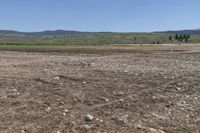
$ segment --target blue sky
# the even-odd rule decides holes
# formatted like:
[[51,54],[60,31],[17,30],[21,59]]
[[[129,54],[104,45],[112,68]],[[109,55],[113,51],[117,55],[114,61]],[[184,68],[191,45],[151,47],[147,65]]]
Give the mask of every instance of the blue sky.
[[142,32],[151,31],[170,30],[189,29],[200,28],[200,0],[0,0],[0,29],[8,30],[29,31],[56,30],[55,29],[73,30],[88,31],[108,31],[131,32]]

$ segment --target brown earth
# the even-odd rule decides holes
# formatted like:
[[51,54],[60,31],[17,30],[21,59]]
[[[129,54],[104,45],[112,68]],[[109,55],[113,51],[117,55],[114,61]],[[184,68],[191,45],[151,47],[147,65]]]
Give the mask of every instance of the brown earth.
[[120,47],[106,48],[79,48],[57,49],[25,49],[9,51],[0,51],[0,133],[97,133],[200,133],[200,46],[145,46],[143,47]]

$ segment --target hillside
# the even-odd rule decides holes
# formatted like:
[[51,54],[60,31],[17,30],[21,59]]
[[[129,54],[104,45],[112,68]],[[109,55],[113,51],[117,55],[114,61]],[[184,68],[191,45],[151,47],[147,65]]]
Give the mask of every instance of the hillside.
[[[145,43],[150,44],[155,43],[155,44],[159,43],[160,44],[167,43],[171,44],[172,43],[180,43],[180,42],[173,40],[169,40],[169,36],[175,34],[174,32],[158,33],[122,33],[102,32],[90,32],[70,31],[60,30],[52,31],[32,32],[27,32],[9,31],[1,30],[0,33],[0,43],[4,43],[33,44],[56,44],[77,45],[91,45],[112,44],[141,44]],[[200,43],[200,33],[199,35],[195,34],[191,34],[191,43]]]

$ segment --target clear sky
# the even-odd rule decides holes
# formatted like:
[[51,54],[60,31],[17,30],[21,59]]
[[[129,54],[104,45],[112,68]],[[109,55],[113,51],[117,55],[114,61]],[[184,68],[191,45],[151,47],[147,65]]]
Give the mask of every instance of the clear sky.
[[8,30],[29,31],[56,30],[55,29],[71,30],[90,31],[108,31],[131,32],[135,32],[169,30],[189,29],[200,28],[200,0],[0,0],[0,29]]

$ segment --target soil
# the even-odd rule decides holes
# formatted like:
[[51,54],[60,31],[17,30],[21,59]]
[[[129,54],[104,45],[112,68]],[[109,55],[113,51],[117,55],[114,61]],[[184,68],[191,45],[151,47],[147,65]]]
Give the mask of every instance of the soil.
[[57,49],[28,49],[7,51],[5,50],[0,51],[0,133],[200,133],[200,46],[193,46],[150,46],[102,48],[79,48]]

